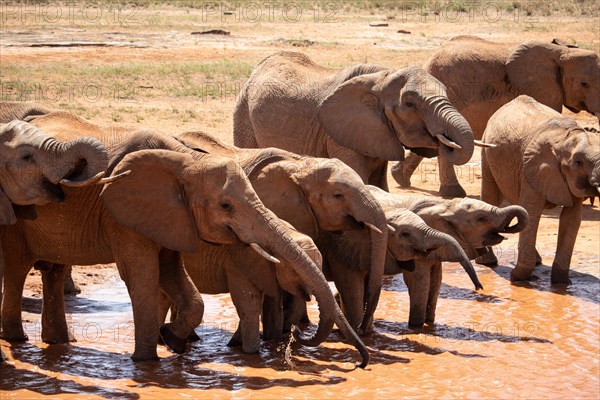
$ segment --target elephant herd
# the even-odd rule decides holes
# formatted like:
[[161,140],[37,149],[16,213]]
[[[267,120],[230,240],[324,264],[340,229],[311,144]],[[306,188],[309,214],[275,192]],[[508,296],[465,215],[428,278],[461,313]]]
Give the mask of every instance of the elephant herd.
[[[70,266],[115,263],[131,298],[135,331],[134,361],[156,360],[159,340],[176,353],[183,353],[205,311],[201,294],[230,293],[241,321],[229,344],[250,353],[259,351],[261,339],[280,339],[289,331],[303,345],[317,346],[327,338],[335,325],[360,354],[359,367],[366,367],[370,356],[360,337],[371,332],[384,276],[402,273],[410,295],[409,326],[415,329],[434,322],[444,261],[459,262],[476,289],[483,289],[470,260],[492,266],[498,263],[491,248],[506,239],[502,234],[520,233],[518,258],[510,280],[528,280],[539,258],[534,246],[542,210],[562,206],[556,253],[552,268],[551,283],[568,283],[570,262],[581,218],[582,199],[600,195],[600,136],[579,126],[574,119],[560,114],[563,105],[574,112],[584,110],[600,116],[600,62],[596,53],[552,43],[525,43],[513,51],[477,38],[459,36],[440,49],[425,66],[393,70],[369,64],[339,69],[321,67],[301,52],[277,52],[256,65],[235,104],[233,146],[200,131],[169,134],[151,129],[96,125],[73,114],[30,103],[0,102],[0,273],[4,277],[1,314],[2,338],[11,341],[27,340],[21,317],[21,301],[26,277],[33,266],[41,271],[43,284],[42,339],[49,344],[72,341],[65,317],[64,284]],[[439,157],[442,197],[389,194],[387,182],[388,161],[401,161],[392,168],[392,176],[406,187],[421,157]],[[466,198],[452,167],[470,161],[476,144],[482,147],[482,200]],[[309,334],[306,304],[314,295],[320,310],[316,329]],[[333,281],[340,295],[333,294],[327,281]],[[459,92],[471,85],[469,94]]]

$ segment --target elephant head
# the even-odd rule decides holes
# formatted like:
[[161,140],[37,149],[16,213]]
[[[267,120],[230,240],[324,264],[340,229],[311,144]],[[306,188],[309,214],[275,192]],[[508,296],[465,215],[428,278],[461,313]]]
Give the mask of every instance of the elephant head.
[[308,233],[318,240],[319,231],[330,232],[369,228],[371,252],[370,259],[364,264],[368,269],[363,315],[352,315],[351,321],[362,321],[361,328],[366,330],[377,305],[382,286],[383,272],[386,249],[386,238],[387,226],[385,216],[379,204],[366,188],[359,175],[344,163],[336,159],[327,159],[308,157],[301,157],[274,149],[266,149],[257,153],[253,150],[253,157],[244,163],[249,178],[263,202],[279,216],[291,223],[302,232]]
[[[285,224],[263,205],[240,166],[230,158],[194,152],[185,153],[163,150],[144,150],[127,154],[114,170],[113,175],[131,169],[131,174],[106,186],[101,195],[104,205],[119,223],[144,235],[163,247],[186,253],[198,252],[199,240],[217,244],[247,244],[268,260],[277,263],[283,260],[294,268],[317,299],[320,310],[320,320],[316,333],[311,337],[305,337],[296,332],[299,342],[310,345],[318,345],[330,334],[335,319],[343,316],[321,271],[291,236],[290,227]],[[362,345],[363,364],[368,363],[368,354],[361,341],[356,337],[357,346]]]
[[582,198],[600,196],[600,138],[598,134],[586,131],[579,127],[572,118],[558,116],[548,120],[538,131],[531,134],[534,138],[525,148],[523,173],[528,184],[553,204],[568,207],[573,206],[573,197]]
[[[526,210],[519,206],[496,207],[479,200],[467,198],[450,200],[434,199],[430,202],[423,200],[419,206],[418,214],[429,225],[454,237],[472,260],[486,247],[496,245],[507,239],[500,234],[507,233],[517,233],[523,230],[528,222],[528,214]],[[456,261],[445,255],[445,260]],[[517,222],[511,226],[511,222],[516,218]]]
[[511,83],[516,94],[525,94],[561,113],[563,105],[572,112],[587,111],[600,118],[600,59],[598,55],[591,51],[552,43],[528,42],[517,47],[507,60],[506,67],[508,79]]
[[319,109],[318,116],[327,133],[333,140],[342,145],[367,156],[387,160],[404,160],[404,146],[417,154],[429,157],[435,156],[439,152],[444,153],[453,164],[460,165],[466,163],[472,156],[474,145],[473,133],[467,121],[455,108],[448,99],[446,88],[442,83],[419,67],[410,67],[395,72],[387,70],[351,77],[338,86],[329,97],[325,99]]
[[441,261],[458,261],[468,274],[477,290],[483,288],[468,257],[460,245],[453,237],[430,226],[418,215],[408,210],[400,208],[396,208],[386,211],[388,222],[395,230],[388,232],[388,249],[396,263],[390,263],[390,258],[386,264],[386,274],[397,274],[403,269],[410,271],[414,270],[414,261],[423,258],[435,258]]
[[[35,216],[35,206],[55,201],[62,201],[65,195],[59,184],[70,186],[82,186],[97,182],[105,172],[108,165],[107,151],[99,141],[91,138],[82,138],[68,142],[59,141],[30,124],[22,121],[15,120],[0,126],[0,202],[1,206],[0,223],[9,224],[16,222],[17,212],[31,217]],[[28,209],[24,206],[33,206]]]

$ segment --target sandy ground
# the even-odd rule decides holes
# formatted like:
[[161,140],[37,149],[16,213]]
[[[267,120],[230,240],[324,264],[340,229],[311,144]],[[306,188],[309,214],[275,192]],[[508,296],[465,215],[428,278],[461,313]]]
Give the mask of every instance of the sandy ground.
[[[30,9],[5,8],[0,43],[0,97],[5,100],[39,101],[53,107],[68,109],[98,123],[115,123],[157,128],[169,132],[203,129],[231,143],[232,113],[236,96],[252,66],[269,54],[282,49],[304,51],[323,65],[345,66],[361,63],[373,63],[395,68],[421,64],[443,41],[460,34],[475,34],[490,40],[511,44],[533,39],[548,40],[559,37],[599,53],[600,44],[597,14],[526,15],[523,10],[508,11],[504,8],[492,18],[487,13],[491,10],[476,7],[465,13],[435,15],[433,10],[425,9],[364,11],[318,3],[317,9],[303,9],[299,19],[278,7],[272,9],[257,6],[262,18],[240,5],[222,8],[183,8],[167,7],[148,9],[128,6],[116,11],[106,6],[96,6],[94,16],[82,6],[49,4],[48,8],[37,6]],[[572,269],[579,273],[600,279],[600,210],[587,204],[575,251]],[[75,267],[74,277],[87,296],[114,283],[118,278],[114,266]],[[538,248],[546,266],[551,264],[557,237],[558,210],[550,210],[543,218],[538,235]],[[412,193],[434,195],[438,186],[435,159],[421,164],[414,177]],[[470,196],[479,197],[481,176],[479,157],[477,152],[471,162],[458,168],[459,178]],[[500,256],[509,267],[516,252],[516,239],[511,237],[500,249]],[[27,284],[28,299],[39,298],[41,288],[38,272],[32,272]],[[597,327],[599,286],[596,278],[588,289],[596,305],[589,317]],[[588,114],[582,113],[575,116],[584,125],[598,127],[597,120]],[[230,35],[196,35],[191,32],[224,28]],[[214,70],[194,70],[188,74],[185,69],[196,63],[205,63]],[[187,85],[194,85],[198,89],[190,95],[180,90]],[[26,322],[34,323],[40,316],[34,312],[26,315]],[[369,22],[384,21],[389,26],[371,27]],[[401,192],[390,176],[391,192]],[[542,279],[549,280],[547,268],[541,273]],[[27,397],[28,392],[15,392]],[[239,71],[228,68],[233,64]],[[411,33],[397,33],[400,29]]]

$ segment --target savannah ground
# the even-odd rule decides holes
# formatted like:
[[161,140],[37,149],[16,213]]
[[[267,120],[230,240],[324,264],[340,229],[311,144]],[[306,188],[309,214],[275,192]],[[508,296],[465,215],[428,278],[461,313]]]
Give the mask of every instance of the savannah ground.
[[[68,299],[69,322],[79,342],[51,347],[41,342],[39,329],[41,284],[37,272],[31,272],[24,301],[24,322],[31,340],[25,344],[1,343],[10,360],[0,368],[0,398],[32,398],[42,394],[63,397],[138,398],[142,396],[170,398],[174,396],[256,398],[355,396],[359,398],[437,397],[530,398],[599,398],[600,302],[600,210],[587,204],[572,262],[572,286],[550,287],[549,274],[557,236],[558,210],[550,210],[541,221],[537,247],[546,265],[535,270],[540,279],[526,285],[511,285],[507,279],[516,257],[516,237],[511,237],[499,247],[500,266],[493,270],[476,266],[485,290],[475,293],[457,264],[446,265],[436,325],[415,332],[407,328],[408,298],[401,276],[387,279],[375,320],[376,333],[364,340],[372,350],[372,364],[364,371],[350,369],[358,354],[345,345],[331,341],[316,349],[266,344],[259,355],[246,355],[225,345],[238,320],[228,295],[205,296],[206,310],[203,324],[197,331],[202,339],[181,357],[160,348],[161,363],[133,364],[128,357],[133,348],[132,319],[127,294],[114,266],[76,267],[74,275],[84,292]],[[599,4],[595,1],[394,1],[362,2],[288,1],[224,2],[141,0],[130,2],[1,2],[0,100],[34,101],[75,113],[97,123],[147,127],[174,133],[189,130],[204,130],[231,144],[234,100],[255,64],[271,53],[282,49],[306,52],[319,64],[335,67],[369,63],[395,68],[422,64],[439,45],[454,36],[469,34],[513,45],[532,39],[548,41],[559,38],[600,53]],[[414,194],[434,194],[438,186],[435,159],[423,163],[413,178]],[[470,197],[480,196],[480,160],[477,152],[471,162],[456,169]],[[585,126],[599,126],[590,114],[574,115]],[[229,35],[192,34],[215,29],[227,31]],[[402,191],[390,178],[392,192]],[[387,26],[371,27],[371,22],[385,22]]]

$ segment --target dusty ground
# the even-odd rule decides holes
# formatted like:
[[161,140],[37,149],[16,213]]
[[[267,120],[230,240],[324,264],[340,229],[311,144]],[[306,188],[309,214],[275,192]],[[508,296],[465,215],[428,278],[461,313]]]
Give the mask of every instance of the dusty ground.
[[[17,3],[2,5],[2,32],[0,38],[0,96],[3,100],[36,101],[58,108],[67,109],[98,123],[115,123],[157,128],[169,132],[203,129],[231,143],[232,113],[236,96],[253,66],[265,56],[282,49],[304,51],[323,65],[345,66],[361,63],[373,63],[395,68],[421,64],[443,41],[460,34],[474,34],[495,41],[512,44],[532,39],[549,40],[558,37],[595,51],[600,52],[598,6],[586,1],[575,3],[572,10],[553,11],[537,2],[525,7],[509,10],[513,2],[497,2],[499,9],[474,2],[462,13],[449,8],[420,7],[417,1],[403,11],[400,7],[362,8],[346,4],[320,2],[310,7],[303,2],[294,3],[298,8],[285,8],[287,3],[272,3],[268,6],[255,3],[198,3],[192,8],[171,5],[147,8],[127,4],[119,9],[101,3],[92,7],[75,4],[43,3],[27,8]],[[583,317],[590,322],[591,335],[598,335],[600,210],[587,204],[573,260],[573,270],[585,277],[582,297],[590,302]],[[119,283],[114,266],[95,267],[76,267],[74,277],[84,290],[82,296],[89,297]],[[551,264],[557,233],[557,210],[552,210],[543,219],[538,236],[538,247],[546,265]],[[423,164],[413,178],[414,193],[433,194],[438,186],[435,160]],[[469,195],[477,198],[480,188],[480,165],[477,153],[472,162],[459,168],[459,176]],[[568,391],[561,393],[593,398],[598,396],[598,362],[588,362],[590,392]],[[516,240],[512,238],[503,245],[500,254],[507,271],[496,272],[505,278],[515,254]],[[37,393],[58,395],[64,391],[18,390],[20,385],[10,386],[1,395],[27,397]],[[40,291],[39,277],[33,272],[27,288],[28,302],[36,304]],[[18,348],[11,357],[16,367],[32,372],[39,370],[37,363],[16,362],[24,350]],[[430,393],[447,397],[477,397],[477,391],[451,393],[438,390]],[[597,120],[582,112],[576,116],[584,125],[597,126]],[[199,35],[190,33],[223,28],[230,35]],[[26,322],[34,324],[39,320],[39,307],[26,315]],[[478,395],[486,397],[510,396],[510,392],[483,392]],[[120,390],[93,393],[105,397],[124,395]],[[391,290],[402,291],[401,278],[390,283]],[[539,397],[554,397],[552,382],[547,382],[549,390]],[[369,27],[373,21],[385,21],[389,26]],[[539,272],[542,280],[549,280],[547,268]],[[457,269],[451,269],[452,284],[456,284]],[[86,392],[86,386],[75,388],[68,393]],[[548,291],[547,283],[539,282],[539,290]],[[377,316],[383,317],[390,312],[384,308]],[[489,281],[489,270],[479,268]],[[119,352],[130,351],[128,342]],[[592,351],[597,348],[597,341],[591,340]],[[392,184],[392,192],[401,190]],[[100,378],[86,385],[96,385]],[[411,33],[397,33],[401,29]]]

